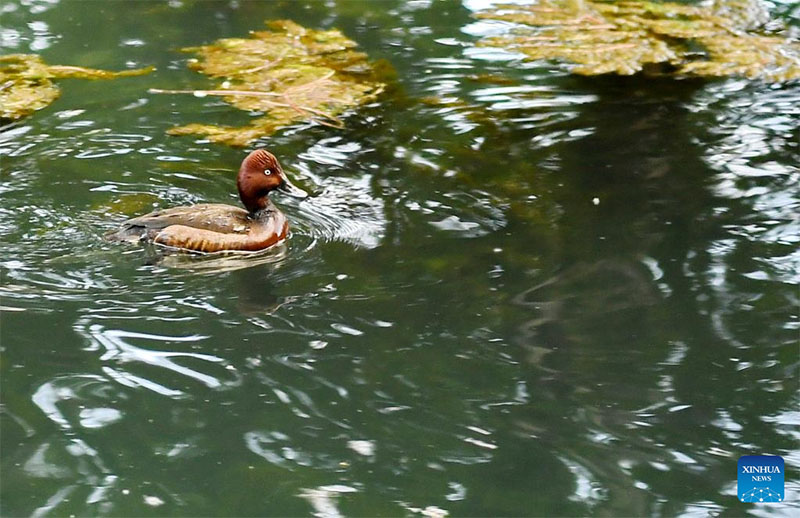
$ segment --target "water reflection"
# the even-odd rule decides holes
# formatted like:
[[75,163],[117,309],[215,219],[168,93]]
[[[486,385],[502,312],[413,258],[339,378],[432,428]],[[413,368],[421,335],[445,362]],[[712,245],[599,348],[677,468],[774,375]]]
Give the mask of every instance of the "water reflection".
[[[573,406],[581,410],[569,418],[582,428],[588,422],[598,431],[591,434],[583,453],[574,452],[558,437],[550,438],[558,450],[572,452],[565,459],[579,460],[598,480],[612,481],[603,505],[614,510],[614,501],[634,487],[643,491],[670,494],[659,472],[669,471],[691,480],[728,465],[714,458],[732,458],[753,446],[752,428],[732,417],[753,404],[764,413],[763,401],[739,401],[733,410],[715,409],[707,398],[716,383],[737,384],[734,373],[754,366],[741,364],[741,350],[762,358],[776,357],[781,343],[788,345],[793,340],[786,336],[754,348],[753,339],[724,323],[723,314],[742,316],[742,307],[730,301],[746,294],[729,292],[733,285],[723,269],[742,269],[742,257],[732,261],[729,250],[738,240],[715,241],[715,235],[730,227],[730,220],[710,209],[712,192],[702,180],[704,153],[698,149],[691,161],[685,152],[694,145],[678,137],[692,135],[692,130],[676,130],[672,125],[688,118],[687,111],[680,119],[673,116],[693,101],[683,97],[684,89],[677,98],[665,97],[662,103],[639,105],[640,117],[630,120],[630,110],[624,115],[635,133],[610,131],[615,115],[611,98],[590,107],[603,112],[584,111],[576,124],[595,127],[594,133],[560,149],[563,163],[573,171],[586,171],[572,178],[580,182],[572,187],[560,225],[561,232],[579,238],[561,242],[559,252],[569,266],[565,271],[541,280],[515,297],[513,302],[531,310],[536,317],[519,327],[521,345],[531,350],[529,360],[549,374],[538,380],[536,394],[558,393],[563,401],[565,391],[582,403]],[[661,325],[671,326],[671,335],[685,338],[691,345],[676,341],[665,367],[656,365],[661,342],[652,335],[655,313]],[[619,380],[608,380],[592,367],[616,365],[625,374],[624,386],[634,382],[644,393],[626,394]],[[619,451],[604,446],[618,443],[637,444],[638,457],[620,461]],[[625,504],[636,514],[653,513],[644,500]],[[536,418],[517,421],[523,430],[541,431]],[[765,361],[762,382],[773,378],[776,361]],[[717,430],[703,439],[685,432],[699,428]],[[691,310],[680,295],[688,290],[699,307]],[[628,185],[626,190],[606,186],[623,175]],[[593,194],[599,194],[600,206],[592,211],[586,201]],[[682,147],[683,153],[664,153],[663,145]],[[725,149],[740,161],[738,138],[734,147]],[[575,160],[588,155],[595,159],[590,164]],[[711,311],[700,309],[716,298]],[[641,195],[658,192],[652,202]],[[736,204],[725,203],[727,211],[736,211]],[[704,193],[709,201],[700,204],[698,195]],[[709,267],[696,261],[701,253]],[[603,245],[609,239],[616,245],[613,249]],[[661,157],[679,157],[675,164]],[[637,240],[617,234],[621,229]],[[625,225],[612,224],[623,216]],[[568,375],[569,387],[559,380]],[[676,295],[681,298],[681,307],[675,306]],[[643,257],[641,264],[628,258]],[[636,199],[623,197],[628,193],[637,195]],[[764,389],[775,394],[776,387]]]

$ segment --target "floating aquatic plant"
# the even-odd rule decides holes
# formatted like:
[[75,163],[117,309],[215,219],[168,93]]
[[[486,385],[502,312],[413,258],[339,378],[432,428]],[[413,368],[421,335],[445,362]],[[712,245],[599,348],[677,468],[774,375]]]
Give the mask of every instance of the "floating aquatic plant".
[[178,90],[151,90],[152,93],[191,93],[198,96],[217,95],[235,107],[247,111],[264,113],[243,128],[201,124],[191,124],[171,129],[169,133],[175,135],[201,135],[214,142],[242,146],[259,137],[270,135],[280,128],[303,121],[313,120],[321,124],[339,127],[343,125],[338,116],[348,109],[373,100],[385,87],[376,78],[376,67],[368,61],[366,54],[353,50],[356,44],[337,30],[319,31],[308,29],[288,20],[267,22],[271,30],[252,32],[250,38],[221,39],[210,45],[182,49],[199,55],[188,64],[191,68],[220,81],[215,89],[190,91]]
[[17,120],[49,105],[60,95],[60,90],[52,80],[67,78],[96,79],[110,79],[118,77],[142,75],[151,72],[153,67],[115,72],[74,66],[56,65],[48,65],[37,55],[27,54],[0,55],[0,119]]
[[516,24],[507,35],[484,38],[477,45],[497,47],[524,54],[529,60],[556,59],[571,63],[572,72],[583,75],[614,74],[629,75],[641,72],[682,76],[711,77],[743,76],[777,82],[800,78],[800,43],[785,38],[754,32],[769,19],[759,0],[717,0],[709,7],[635,0],[614,2],[603,0],[538,0],[530,5],[499,5],[475,15],[479,18],[512,22]]

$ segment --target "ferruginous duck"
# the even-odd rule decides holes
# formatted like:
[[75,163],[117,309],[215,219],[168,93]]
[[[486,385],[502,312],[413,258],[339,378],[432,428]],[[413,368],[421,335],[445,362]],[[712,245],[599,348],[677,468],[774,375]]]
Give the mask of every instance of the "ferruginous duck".
[[150,242],[177,249],[202,252],[243,251],[257,251],[265,249],[285,239],[288,232],[288,222],[285,216],[270,200],[269,193],[275,190],[300,198],[305,198],[307,193],[295,186],[289,181],[275,156],[266,150],[254,150],[243,160],[237,178],[237,186],[244,209],[224,204],[200,204],[155,211],[124,222],[119,230],[107,234],[106,238],[113,241]]

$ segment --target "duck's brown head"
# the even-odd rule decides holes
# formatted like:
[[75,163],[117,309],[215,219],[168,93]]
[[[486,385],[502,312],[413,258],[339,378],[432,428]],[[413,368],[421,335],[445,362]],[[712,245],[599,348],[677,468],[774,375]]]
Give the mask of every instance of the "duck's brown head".
[[237,185],[241,201],[245,207],[250,213],[254,213],[267,207],[269,203],[268,194],[276,189],[296,197],[305,198],[307,193],[295,186],[289,181],[276,157],[268,151],[260,149],[252,152],[243,160],[237,178]]

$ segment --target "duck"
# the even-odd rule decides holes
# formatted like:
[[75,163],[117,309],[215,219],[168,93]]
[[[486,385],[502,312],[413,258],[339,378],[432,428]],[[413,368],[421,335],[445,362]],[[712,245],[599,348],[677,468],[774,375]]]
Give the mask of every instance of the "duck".
[[106,234],[106,239],[110,241],[153,243],[177,250],[209,253],[231,251],[258,251],[266,249],[287,238],[289,227],[288,219],[273,203],[269,196],[271,192],[278,191],[299,198],[307,198],[307,193],[290,182],[277,159],[272,153],[263,149],[258,149],[251,152],[242,162],[237,177],[237,187],[243,208],[225,204],[199,204],[159,210],[124,221],[119,229]]

